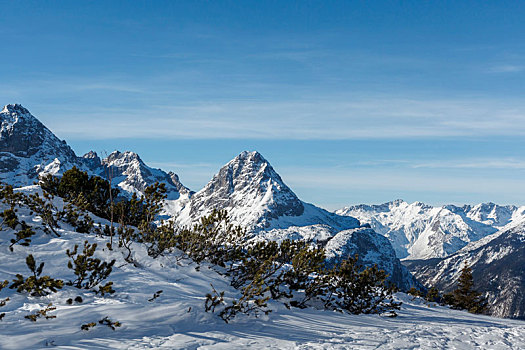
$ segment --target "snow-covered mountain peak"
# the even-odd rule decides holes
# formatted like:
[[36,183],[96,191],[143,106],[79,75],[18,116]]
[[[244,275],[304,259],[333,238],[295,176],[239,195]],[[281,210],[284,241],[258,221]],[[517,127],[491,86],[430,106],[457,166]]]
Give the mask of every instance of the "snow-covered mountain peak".
[[24,131],[28,132],[33,131],[37,128],[42,129],[47,129],[44,125],[25,108],[19,104],[9,104],[5,105],[0,113],[1,128],[2,134],[2,138],[4,138],[5,134],[12,135],[15,130],[15,126],[19,129],[18,132],[22,132]]
[[166,183],[168,191],[168,199],[178,199],[182,193],[190,195],[190,191],[182,185],[175,174],[168,174],[159,169],[154,169],[147,166],[136,153],[115,151],[102,161],[95,152],[91,151],[79,158],[65,141],[59,139],[24,107],[18,104],[7,104],[0,113],[0,179],[16,186],[27,186],[38,180],[39,176],[46,174],[59,175],[74,166],[93,175],[104,177],[108,176],[106,171],[108,166],[112,169],[114,183],[129,193],[140,193],[148,186],[157,181]]
[[279,175],[265,158],[259,152],[250,152],[244,151],[224,166],[218,172],[202,191],[209,194],[221,188],[221,195],[233,194],[240,199],[241,195],[248,197],[262,205],[267,204],[282,211],[278,215],[282,214],[289,215],[300,215],[304,211],[302,204],[294,193],[283,181]]
[[287,186],[279,175],[265,158],[258,152],[245,152],[241,153],[222,167],[219,171],[203,189],[196,193],[188,204],[179,215],[178,219],[181,224],[186,225],[193,223],[214,209],[224,209],[228,210],[230,218],[235,222],[255,232],[274,229],[285,229],[293,226],[300,227],[315,225],[328,225],[336,230],[359,227],[358,219],[350,218],[345,218],[301,201],[291,189]]
[[20,104],[8,104],[3,107],[1,112],[0,113],[9,115],[14,116],[30,116],[34,118],[26,108],[25,108]]
[[84,164],[85,163],[91,170],[96,169],[100,167],[102,163],[102,161],[96,152],[92,151],[89,151],[89,152],[85,154],[82,156]]
[[23,186],[31,184],[43,173],[59,173],[63,167],[69,168],[75,166],[81,167],[82,163],[78,161],[77,157],[71,148],[63,141],[59,139],[25,108],[18,104],[9,104],[4,107],[0,113],[0,179],[16,186]]
[[269,221],[282,216],[300,216],[304,211],[304,205],[284,182],[266,159],[258,152],[245,152],[241,153],[222,167],[219,171],[205,187],[194,195],[191,202],[187,219],[192,222],[214,209],[230,209],[230,215],[239,222],[262,228],[269,226]]
[[259,152],[255,151],[251,152],[243,151],[236,157],[226,164],[216,176],[225,176],[231,179],[237,179],[252,180],[249,182],[241,182],[236,185],[252,185],[256,182],[260,184],[266,183],[269,180],[277,185],[279,189],[291,191],[284,183],[279,175],[270,164]]
[[111,175],[115,178],[116,182],[120,188],[129,193],[133,193],[142,194],[146,187],[156,182],[165,183],[169,200],[178,200],[181,194],[190,195],[191,191],[180,183],[178,176],[173,173],[167,173],[159,169],[155,169],[150,167],[145,164],[137,153],[129,151],[121,152],[116,150],[102,160],[104,171],[100,173],[100,176],[108,176],[108,171],[111,171]]
[[58,155],[63,152],[65,157],[75,157],[74,153],[71,149],[65,142],[60,140],[24,107],[18,104],[9,104],[4,107],[0,113],[0,120],[1,124],[0,133],[0,151],[5,152],[9,152],[16,156],[25,157],[29,157],[38,153],[42,153],[47,154],[54,153]]
[[82,158],[88,159],[92,159],[99,158],[97,153],[94,151],[90,151],[82,156],[84,157]]
[[512,205],[503,206],[490,202],[488,203],[481,203],[474,206],[468,210],[467,216],[472,219],[476,221],[482,222],[489,225],[500,227],[507,225],[511,221],[513,214],[518,208]]
[[122,152],[115,150],[104,159],[103,162],[105,164],[110,164],[116,166],[124,164],[136,163],[140,164],[144,164],[143,162],[137,153],[129,151]]

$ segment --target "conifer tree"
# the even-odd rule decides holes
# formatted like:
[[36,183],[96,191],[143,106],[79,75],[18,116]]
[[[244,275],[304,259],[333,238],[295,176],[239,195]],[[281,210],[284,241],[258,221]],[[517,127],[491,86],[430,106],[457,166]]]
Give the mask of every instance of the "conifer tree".
[[473,289],[474,283],[472,273],[472,269],[465,263],[461,271],[461,274],[458,280],[457,288],[451,293],[445,296],[445,300],[455,309],[465,309],[472,313],[483,313],[487,311],[487,300],[481,296],[483,294]]
[[428,291],[425,296],[425,300],[429,302],[439,302],[441,298],[438,289],[435,287],[431,287]]

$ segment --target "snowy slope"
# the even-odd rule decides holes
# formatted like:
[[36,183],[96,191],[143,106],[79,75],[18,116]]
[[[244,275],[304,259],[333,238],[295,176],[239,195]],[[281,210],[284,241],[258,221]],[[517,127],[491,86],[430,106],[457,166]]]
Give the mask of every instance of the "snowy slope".
[[344,208],[335,212],[341,215],[349,215],[357,218],[364,223],[369,223],[374,230],[388,237],[395,249],[398,257],[410,259],[425,259],[448,256],[470,243],[496,232],[503,227],[511,227],[523,221],[525,208],[520,208],[513,206],[500,206],[493,203],[484,203],[473,206],[467,205],[460,207],[452,205],[448,205],[441,207],[433,207],[420,202],[408,203],[400,200],[378,205],[358,205]]
[[[204,265],[197,271],[194,265],[187,262],[177,263],[172,255],[152,261],[141,246],[134,246],[139,267],[124,263],[120,250],[99,250],[97,255],[104,260],[117,259],[114,270],[109,279],[114,282],[115,294],[102,297],[88,291],[82,291],[72,287],[65,287],[57,293],[44,297],[31,297],[6,288],[0,292],[0,299],[11,298],[0,310],[6,314],[0,325],[0,349],[42,349],[51,347],[60,349],[153,348],[215,349],[254,348],[296,349],[301,348],[328,349],[359,349],[382,348],[394,349],[421,348],[425,349],[452,348],[516,349],[525,347],[525,322],[474,315],[424,303],[400,293],[396,296],[404,302],[397,318],[387,318],[376,315],[348,315],[335,312],[311,309],[288,309],[276,302],[271,303],[272,313],[264,318],[240,317],[226,325],[218,316],[203,312],[204,295],[210,291],[210,282],[216,289],[226,291],[226,298],[238,297],[238,292],[229,287],[228,281]],[[107,243],[104,238],[69,231],[66,225],[62,224],[61,237],[55,238],[38,231],[37,236],[29,247],[16,246],[13,253],[6,248],[10,233],[0,236],[0,280],[13,278],[16,273],[28,274],[23,260],[28,253],[33,253],[37,261],[45,261],[44,273],[65,280],[73,278],[73,274],[66,268],[67,260],[65,250],[86,240],[98,243],[100,249]],[[51,319],[40,319],[36,322],[28,321],[24,316],[42,308],[50,302],[58,309],[50,314],[58,317]],[[79,330],[82,324],[96,322],[106,316],[123,324],[114,331],[99,324],[89,331]],[[20,209],[18,214],[30,225],[39,227],[39,219]],[[83,299],[82,303],[67,304],[66,300],[80,295]],[[157,299],[148,301],[159,290],[163,291]],[[32,188],[25,191],[39,190]]]
[[328,260],[332,263],[340,263],[342,259],[354,257],[357,254],[361,263],[368,266],[372,266],[376,264],[389,275],[391,280],[394,281],[405,290],[415,287],[419,289],[421,285],[401,263],[397,258],[394,250],[386,237],[376,233],[375,231],[369,228],[359,228],[357,229],[345,230],[338,233],[332,238],[328,242],[325,247]]

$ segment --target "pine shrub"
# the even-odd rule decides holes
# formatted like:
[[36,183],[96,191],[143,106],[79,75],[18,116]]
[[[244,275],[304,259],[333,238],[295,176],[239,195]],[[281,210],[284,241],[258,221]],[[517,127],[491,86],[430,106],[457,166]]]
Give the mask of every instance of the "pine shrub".
[[108,278],[111,272],[116,260],[112,259],[109,263],[93,257],[97,247],[96,243],[90,244],[85,240],[82,253],[78,253],[78,245],[75,245],[72,251],[68,249],[66,253],[71,260],[68,263],[68,268],[74,271],[76,279],[67,283],[69,285],[81,289],[93,289],[98,285],[99,289],[94,291],[103,295],[107,293],[114,293],[112,286],[113,282],[108,282],[103,286],[99,285],[102,281]]
[[33,296],[42,296],[57,292],[57,290],[63,287],[63,280],[54,279],[48,276],[44,276],[40,277],[42,273],[44,265],[44,262],[37,266],[34,258],[31,254],[26,257],[26,265],[34,275],[24,278],[21,274],[17,274],[15,279],[9,288],[13,289],[16,288],[18,293],[27,292]]
[[52,303],[49,303],[46,307],[40,310],[39,310],[33,314],[30,314],[23,317],[34,322],[36,322],[38,318],[52,319],[56,318],[56,315],[49,315],[46,313],[56,310],[56,306],[54,308]]

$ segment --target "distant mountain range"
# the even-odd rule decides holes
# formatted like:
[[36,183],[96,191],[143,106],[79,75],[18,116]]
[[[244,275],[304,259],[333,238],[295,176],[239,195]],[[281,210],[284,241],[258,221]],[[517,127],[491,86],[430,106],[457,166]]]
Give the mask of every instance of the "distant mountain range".
[[[410,204],[400,200],[378,205],[355,205],[331,212],[300,200],[259,152],[243,152],[222,167],[203,189],[194,193],[182,184],[176,174],[148,167],[136,153],[115,151],[102,159],[93,151],[79,157],[64,141],[60,140],[25,108],[15,103],[4,107],[0,113],[0,179],[17,187],[31,185],[43,174],[59,175],[74,166],[91,174],[106,177],[112,173],[113,184],[127,194],[141,194],[147,186],[159,181],[165,183],[169,193],[164,212],[180,225],[191,225],[214,209],[227,209],[233,222],[247,228],[253,239],[268,239],[272,240],[299,239],[325,246],[329,263],[336,263],[344,257],[359,254],[361,262],[367,265],[378,264],[401,289],[421,285],[398,259],[404,259],[406,264],[425,285],[436,285],[447,290],[453,287],[460,264],[465,261],[473,264],[474,275],[481,277],[477,286],[490,296],[495,315],[510,317],[525,317],[523,294],[518,289],[523,290],[523,267],[525,263],[523,235],[525,219],[525,207],[501,206],[491,203],[475,205],[434,207],[417,202]],[[500,290],[501,285],[511,288],[511,292]],[[510,259],[516,268],[508,269]],[[493,283],[486,282],[487,276],[492,276]]]
[[515,226],[525,221],[525,206],[519,207],[511,205],[503,206],[492,203],[484,203],[473,206],[469,205],[460,206],[448,205],[437,207],[430,206],[420,202],[410,203],[398,200],[379,205],[355,205],[335,211],[340,215],[347,215],[357,218],[364,223],[368,223],[377,232],[389,238],[399,258],[418,259],[441,258],[454,253],[468,244],[479,240],[500,230]]

